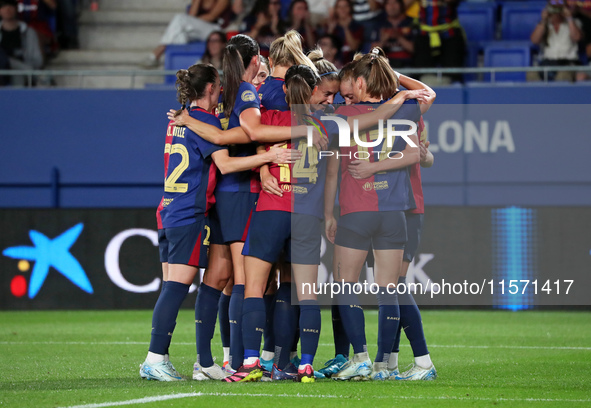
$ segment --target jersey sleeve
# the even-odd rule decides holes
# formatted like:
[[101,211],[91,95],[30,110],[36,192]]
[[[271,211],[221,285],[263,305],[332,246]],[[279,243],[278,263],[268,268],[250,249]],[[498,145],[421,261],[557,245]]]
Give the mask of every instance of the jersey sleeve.
[[242,112],[247,109],[251,108],[255,108],[260,109],[261,103],[258,93],[256,89],[253,85],[249,83],[243,82],[239,89],[234,108],[235,115],[236,114],[238,118]]
[[[208,158],[210,155],[219,150],[227,149],[227,147],[217,145],[210,142],[197,135],[196,143],[199,150],[203,158]],[[213,115],[206,114],[199,118],[201,120],[205,123],[209,124],[218,128],[218,129],[222,129],[221,123],[219,119]]]

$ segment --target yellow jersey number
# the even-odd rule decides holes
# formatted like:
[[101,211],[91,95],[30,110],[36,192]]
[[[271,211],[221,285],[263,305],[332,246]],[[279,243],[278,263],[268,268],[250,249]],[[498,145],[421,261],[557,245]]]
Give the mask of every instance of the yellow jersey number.
[[174,144],[172,145],[167,143],[165,146],[165,153],[174,154],[181,154],[181,162],[177,166],[165,180],[164,187],[165,192],[170,192],[183,193],[187,192],[188,188],[188,183],[176,183],[176,182],[183,172],[188,168],[189,164],[189,154],[185,146],[181,144]]
[[[318,172],[317,168],[318,162],[318,151],[315,146],[308,146],[305,140],[300,140],[298,144],[297,149],[302,153],[302,157],[293,164],[293,177],[297,179],[308,179],[308,182],[315,184],[318,177]],[[288,183],[291,182],[291,172],[289,164],[279,164],[280,170],[280,182]],[[281,147],[283,148],[287,148],[287,144]],[[307,160],[307,167],[306,164],[306,158]]]

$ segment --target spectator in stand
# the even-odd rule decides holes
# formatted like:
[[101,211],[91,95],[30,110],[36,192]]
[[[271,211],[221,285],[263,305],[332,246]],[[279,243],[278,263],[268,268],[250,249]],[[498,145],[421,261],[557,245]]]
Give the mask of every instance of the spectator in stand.
[[339,52],[342,47],[342,43],[338,37],[328,34],[319,37],[319,39],[317,44],[322,50],[324,58],[336,66],[337,70],[338,69],[342,68],[343,64],[340,57]]
[[[573,9],[573,16],[581,22],[582,39],[579,43],[580,54],[583,58],[583,63],[591,65],[591,0],[568,0],[566,4]],[[589,76],[586,72],[577,73],[577,80],[587,80]]]
[[209,64],[213,65],[218,71],[222,70],[223,51],[226,45],[226,34],[222,31],[213,31],[208,37],[206,43],[206,49],[205,53],[199,63]]
[[412,61],[414,49],[413,19],[406,15],[405,5],[403,0],[386,0],[384,6],[384,12],[377,19],[373,29],[371,38],[373,43],[371,47],[381,47],[386,53],[390,63],[393,68],[402,68],[412,66]]
[[[462,0],[421,0],[418,19],[420,31],[415,38],[414,53],[414,65],[420,68],[435,67],[439,65],[444,68],[463,67],[466,47],[464,32],[457,17],[457,7]],[[461,81],[461,75],[449,75],[448,80]],[[406,7],[412,6],[420,0],[409,0]]]
[[364,36],[361,51],[368,52],[369,50],[371,39],[371,35],[373,28],[375,22],[382,10],[382,0],[351,0],[353,8],[353,19],[364,28]]
[[350,62],[357,51],[360,50],[364,36],[364,30],[363,26],[353,19],[353,5],[351,0],[337,0],[334,7],[331,11],[327,24],[326,33],[331,34],[339,38],[343,42],[342,53],[342,58],[344,63]]
[[292,0],[288,14],[288,22],[289,30],[295,30],[303,37],[303,47],[305,52],[315,47],[316,40],[315,39],[315,30],[312,25],[307,0]]
[[268,58],[270,44],[276,39],[280,37],[287,32],[287,23],[281,17],[281,0],[258,0],[254,7],[253,12],[250,16],[246,18],[247,27],[246,34],[257,41],[260,47],[260,54]]
[[159,64],[159,60],[164,53],[167,45],[176,44],[185,44],[196,41],[204,41],[209,35],[213,31],[219,30],[229,22],[231,12],[229,0],[192,0],[187,12],[178,14],[172,19],[160,41],[160,45],[157,46],[142,63],[143,68],[156,68]]
[[[575,66],[581,64],[578,53],[578,42],[582,39],[581,24],[579,20],[575,20],[572,15],[572,10],[566,6],[564,2],[559,0],[549,0],[546,8],[542,11],[541,20],[536,26],[531,35],[531,40],[533,44],[542,46],[542,58],[540,64],[542,66]],[[555,72],[549,72],[549,80],[574,80],[574,72],[562,72],[558,74]]]
[[79,49],[78,34],[78,28],[76,4],[78,0],[57,0],[57,40],[61,49]]
[[[36,32],[25,23],[17,19],[17,4],[16,0],[0,0],[0,68],[5,69],[24,70],[41,69],[43,65],[43,57]],[[26,76],[12,76],[10,80],[12,85],[25,85]],[[8,82],[5,78],[4,82]]]
[[18,0],[18,19],[25,23],[36,31],[45,61],[48,55],[55,54],[58,50],[58,44],[54,33],[54,29],[51,25],[51,20],[55,15],[57,7],[57,0]]

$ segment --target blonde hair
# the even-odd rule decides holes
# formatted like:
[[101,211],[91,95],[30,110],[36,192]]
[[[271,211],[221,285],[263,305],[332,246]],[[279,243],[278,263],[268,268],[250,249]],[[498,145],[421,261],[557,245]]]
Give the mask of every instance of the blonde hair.
[[295,30],[289,30],[283,37],[279,37],[271,43],[269,54],[269,58],[272,62],[274,66],[283,66],[288,67],[296,65],[305,65],[311,68],[317,74],[317,69],[313,62],[303,53],[302,44],[302,36]]
[[374,98],[386,99],[392,97],[396,92],[399,86],[399,80],[391,67],[384,51],[378,47],[374,47],[371,52],[362,56],[357,60],[353,69],[353,77],[355,80],[360,77],[364,78],[367,84],[367,93]]
[[308,57],[314,64],[316,67],[321,80],[322,81],[326,80],[328,81],[339,80],[339,76],[338,71],[335,65],[326,59],[324,57],[322,49],[318,47],[310,52],[309,51]]

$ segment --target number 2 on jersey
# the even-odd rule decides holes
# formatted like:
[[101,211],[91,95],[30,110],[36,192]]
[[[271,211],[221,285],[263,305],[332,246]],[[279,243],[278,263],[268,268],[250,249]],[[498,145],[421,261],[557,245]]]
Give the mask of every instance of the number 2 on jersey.
[[169,192],[184,193],[188,191],[188,183],[175,183],[181,175],[189,166],[189,154],[186,147],[181,144],[165,144],[165,153],[174,154],[181,154],[181,162],[179,163],[165,180],[164,187],[165,192]]

